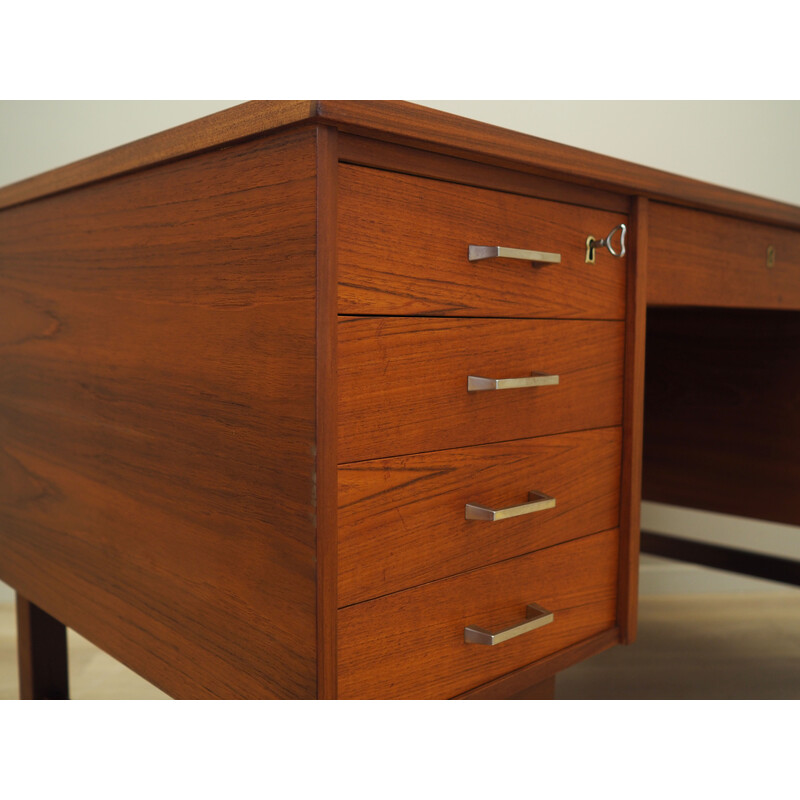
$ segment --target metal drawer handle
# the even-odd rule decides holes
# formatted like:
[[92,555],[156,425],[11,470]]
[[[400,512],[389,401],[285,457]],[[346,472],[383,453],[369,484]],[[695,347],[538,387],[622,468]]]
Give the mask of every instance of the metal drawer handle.
[[494,258],[508,258],[526,260],[536,264],[556,264],[561,263],[561,255],[557,253],[552,253],[495,246],[485,246],[469,245],[468,260],[472,262]]
[[556,507],[556,499],[552,497],[537,491],[529,491],[529,502],[520,505],[498,509],[492,509],[478,504],[468,503],[465,507],[465,519],[474,520],[497,521]]
[[559,376],[545,373],[533,372],[530,377],[503,379],[493,379],[482,377],[472,375],[468,376],[468,392],[521,388],[555,385],[559,385]]
[[536,629],[553,622],[554,618],[554,613],[549,611],[536,604],[532,603],[527,605],[526,612],[527,616],[526,620],[494,632],[475,626],[467,626],[464,630],[464,641],[467,643],[487,645],[495,645]]

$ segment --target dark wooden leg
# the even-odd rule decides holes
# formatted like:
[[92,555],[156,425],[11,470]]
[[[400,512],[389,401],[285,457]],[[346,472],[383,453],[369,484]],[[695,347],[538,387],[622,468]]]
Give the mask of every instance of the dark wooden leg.
[[555,696],[555,676],[552,677],[540,683],[526,689],[516,694],[509,698],[515,700],[553,700]]
[[16,598],[17,616],[17,629],[20,699],[48,700],[69,699],[66,627],[32,603],[17,594]]

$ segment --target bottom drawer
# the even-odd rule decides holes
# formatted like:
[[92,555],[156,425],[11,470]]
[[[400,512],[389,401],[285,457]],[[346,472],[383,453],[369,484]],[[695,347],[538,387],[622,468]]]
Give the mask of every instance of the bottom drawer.
[[[618,530],[612,530],[565,543],[477,570],[341,609],[338,616],[338,694],[340,698],[399,698],[433,699],[450,698],[615,626],[618,564]],[[527,606],[532,602],[554,613],[553,622],[492,646],[465,642],[464,630],[468,625],[494,631],[525,620]]]

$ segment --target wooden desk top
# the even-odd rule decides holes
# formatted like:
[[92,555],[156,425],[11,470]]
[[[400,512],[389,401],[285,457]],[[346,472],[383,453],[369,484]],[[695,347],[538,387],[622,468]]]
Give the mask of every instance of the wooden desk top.
[[0,189],[0,209],[125,173],[266,134],[278,128],[312,123],[329,125],[342,131],[409,146],[424,142],[425,149],[581,185],[800,230],[800,207],[740,192],[453,115],[406,102],[390,101],[252,101]]

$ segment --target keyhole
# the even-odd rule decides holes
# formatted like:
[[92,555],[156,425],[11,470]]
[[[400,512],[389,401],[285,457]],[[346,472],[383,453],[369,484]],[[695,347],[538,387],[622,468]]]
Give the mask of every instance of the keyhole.
[[776,253],[773,245],[767,246],[766,255],[766,267],[771,268],[775,266]]
[[595,245],[596,239],[591,235],[587,237],[586,244],[586,252],[585,263],[590,264],[595,264]]

